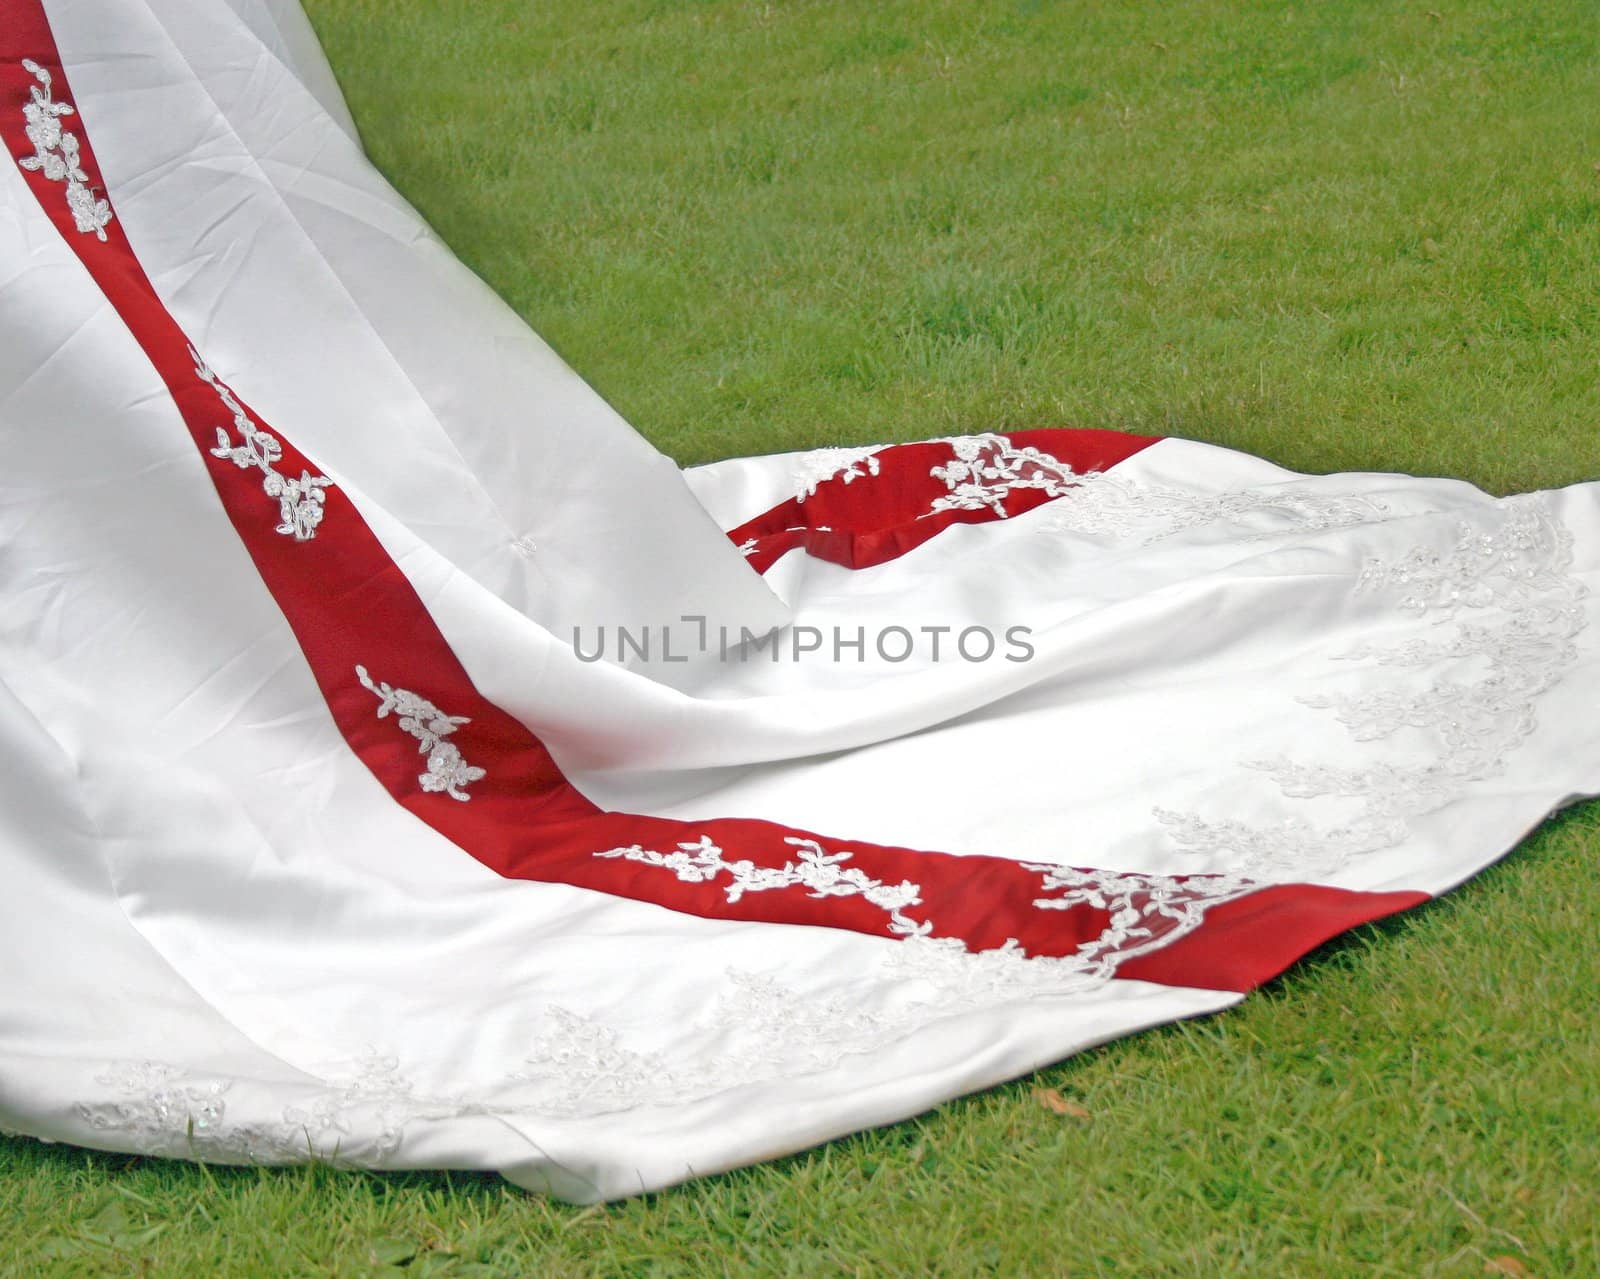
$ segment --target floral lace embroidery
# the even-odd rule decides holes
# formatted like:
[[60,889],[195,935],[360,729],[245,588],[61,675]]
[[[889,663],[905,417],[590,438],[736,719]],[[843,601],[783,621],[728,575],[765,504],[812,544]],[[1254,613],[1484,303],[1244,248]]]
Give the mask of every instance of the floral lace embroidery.
[[734,970],[725,973],[726,985],[707,1016],[673,1047],[651,1051],[629,1048],[617,1030],[558,1006],[550,1008],[536,1050],[514,1078],[538,1086],[538,1099],[526,1104],[537,1113],[564,1118],[592,1117],[641,1107],[686,1104],[737,1088],[791,1080],[833,1069],[849,1058],[887,1046],[944,1019],[981,1009],[1050,997],[1067,997],[1102,984],[1104,979],[1069,960],[1029,960],[1013,946],[971,955],[957,940],[916,937],[895,945],[877,983],[858,994],[843,990],[822,994],[792,989],[771,976]]
[[[1237,876],[1201,876],[1182,881],[1159,876],[1100,874],[1053,866],[1031,866],[1043,875],[1043,891],[1066,893],[1034,902],[1045,910],[1088,904],[1113,915],[1105,931],[1066,957],[1029,959],[1016,942],[973,954],[957,938],[930,938],[921,928],[886,949],[879,971],[845,987],[822,992],[791,989],[772,975],[729,969],[709,1012],[667,1046],[652,1050],[628,1046],[620,1030],[557,1005],[549,1008],[534,1052],[514,1071],[469,1097],[430,1098],[419,1095],[392,1058],[369,1053],[343,1080],[319,1080],[306,1097],[266,1123],[240,1123],[227,1113],[234,1080],[196,1078],[177,1066],[157,1062],[124,1062],[96,1079],[116,1098],[77,1109],[93,1130],[120,1133],[127,1145],[147,1153],[248,1162],[282,1162],[315,1156],[364,1165],[381,1164],[400,1148],[409,1121],[478,1115],[585,1117],[697,1101],[735,1088],[790,1080],[830,1070],[849,1058],[886,1047],[946,1018],[1008,1004],[1079,995],[1109,981],[1120,961],[1167,944],[1197,927],[1207,909],[1255,887]],[[701,844],[679,866],[708,880],[728,866]],[[806,851],[820,852],[811,840],[795,840]]]
[[[1108,978],[1123,960],[1164,947],[1197,928],[1210,907],[1254,891],[1259,885],[1239,875],[1206,875],[1182,880],[1164,876],[1084,870],[1057,865],[1022,863],[1025,869],[1042,874],[1041,896],[1032,903],[1039,910],[1065,910],[1086,905],[1111,915],[1107,927],[1068,958],[1075,969]],[[889,933],[910,940],[930,939],[934,922],[912,920],[902,912],[921,903],[920,886],[909,881],[890,886],[844,864],[854,855],[847,851],[828,854],[814,838],[787,837],[785,842],[799,849],[799,858],[779,868],[762,867],[749,860],[730,861],[708,836],[682,844],[666,854],[636,845],[597,852],[596,857],[624,859],[671,870],[682,883],[709,883],[725,873],[731,877],[724,889],[728,902],[738,902],[745,893],[804,888],[810,897],[860,896],[889,914]],[[956,939],[939,939],[940,944],[966,948]]]
[[1405,730],[1422,731],[1436,744],[1426,755],[1347,768],[1282,759],[1253,762],[1292,800],[1345,799],[1359,804],[1351,819],[1327,828],[1296,817],[1265,827],[1163,810],[1157,812],[1182,852],[1239,866],[1246,874],[1286,870],[1299,875],[1333,873],[1354,857],[1394,847],[1410,836],[1410,822],[1452,802],[1470,787],[1503,771],[1507,758],[1534,728],[1536,699],[1553,688],[1576,658],[1575,639],[1585,626],[1585,587],[1570,572],[1572,539],[1538,495],[1500,501],[1487,528],[1463,522],[1454,547],[1443,553],[1422,547],[1394,560],[1372,560],[1365,566],[1357,589],[1390,594],[1402,610],[1435,617],[1441,636],[1363,646],[1338,658],[1404,670],[1452,663],[1455,674],[1424,685],[1301,699],[1309,707],[1331,711],[1359,742],[1391,740]]
[[380,1164],[401,1147],[406,1124],[415,1118],[449,1118],[477,1112],[482,1108],[459,1102],[417,1098],[410,1083],[399,1074],[397,1059],[373,1053],[354,1063],[341,1079],[318,1079],[304,1090],[303,1104],[285,1106],[267,1123],[241,1123],[229,1117],[229,1104],[239,1080],[220,1076],[198,1077],[171,1063],[147,1060],[118,1062],[95,1079],[114,1099],[76,1107],[79,1118],[96,1132],[119,1134],[124,1145],[142,1154],[181,1156],[220,1162],[281,1163],[317,1158],[361,1166]]
[[462,788],[486,776],[485,769],[467,764],[456,744],[444,740],[460,726],[472,722],[466,717],[447,715],[429,701],[408,690],[394,688],[386,682],[374,682],[364,667],[357,665],[355,672],[361,684],[381,700],[376,714],[380,719],[394,711],[398,726],[419,741],[419,752],[427,755],[427,769],[417,777],[425,792],[444,792],[460,802],[471,798]]
[[62,118],[76,114],[70,103],[52,100],[52,73],[31,59],[24,58],[21,65],[39,84],[30,87],[31,99],[24,105],[25,135],[35,148],[35,155],[19,158],[17,163],[25,170],[42,173],[48,180],[65,182],[66,200],[79,233],[94,233],[101,242],[108,240],[105,229],[115,217],[108,200],[96,198],[80,162],[80,142],[74,133],[62,127]]
[[[369,1054],[341,1079],[319,1079],[297,1103],[275,1110],[267,1122],[241,1122],[228,1110],[243,1080],[198,1077],[168,1062],[122,1062],[96,1079],[114,1097],[76,1108],[81,1119],[94,1131],[119,1134],[125,1146],[147,1153],[236,1162],[288,1162],[314,1157],[363,1166],[381,1165],[401,1148],[409,1122],[489,1115],[577,1118],[698,1101],[733,1089],[795,1079],[833,1069],[851,1057],[879,1050],[951,1016],[1049,998],[1069,998],[1104,985],[1114,965],[1103,939],[1066,958],[1029,959],[1015,943],[973,954],[957,940],[911,936],[888,947],[877,971],[850,985],[820,992],[792,988],[770,974],[728,969],[706,1015],[659,1049],[631,1047],[617,1028],[556,1005],[549,1008],[534,1049],[516,1070],[466,1096],[421,1096],[391,1057]],[[1114,888],[1105,903],[1113,908],[1120,890]]]
[[882,446],[863,447],[832,447],[815,450],[801,454],[793,460],[793,478],[796,499],[802,503],[815,494],[822,483],[837,479],[848,485],[856,479],[879,475],[881,465],[877,455]]
[[[685,1104],[742,1086],[769,1084],[830,1070],[849,1058],[893,1043],[943,1019],[983,1008],[1079,993],[1104,981],[1071,960],[1027,960],[1013,946],[969,956],[958,943],[914,937],[892,947],[889,959],[864,984],[823,993],[793,989],[770,975],[729,969],[709,1012],[672,1043],[657,1050],[629,1047],[619,1030],[556,1005],[549,1008],[534,1049],[516,1070],[466,1096],[426,1097],[413,1088],[395,1058],[371,1054],[340,1079],[316,1079],[293,1104],[267,1109],[267,1119],[258,1119],[259,1094],[242,1079],[196,1075],[170,1062],[119,1062],[95,1079],[111,1098],[77,1105],[77,1115],[94,1132],[118,1135],[118,1145],[142,1153],[227,1162],[280,1163],[319,1158],[357,1166],[382,1166],[402,1147],[409,1123],[480,1115],[585,1118],[651,1106]],[[251,1112],[248,1120],[235,1117],[230,1108]]]
[[257,427],[249,418],[236,398],[191,346],[189,350],[198,377],[213,389],[230,413],[243,442],[235,446],[226,428],[216,427],[217,446],[209,450],[212,456],[231,461],[241,469],[258,468],[263,474],[263,491],[279,503],[280,522],[274,531],[303,541],[312,539],[324,515],[325,491],[332,481],[304,470],[300,479],[286,479],[274,466],[282,458],[282,446],[274,435]]
[[[392,1063],[375,1071],[376,1082],[324,1086],[277,1122],[259,1127],[230,1126],[225,1111],[231,1083],[191,1079],[177,1068],[155,1065],[100,1080],[125,1095],[114,1103],[79,1108],[92,1127],[135,1132],[141,1144],[179,1153],[187,1145],[244,1157],[303,1158],[317,1138],[340,1140],[340,1155],[361,1161],[397,1147],[408,1117],[508,1114],[586,1116],[694,1101],[728,1090],[815,1074],[963,1012],[1046,998],[1069,998],[1103,984],[1121,961],[1191,932],[1209,907],[1250,890],[1239,875],[1189,877],[1102,874],[1030,863],[1043,876],[1037,909],[1095,906],[1112,916],[1104,932],[1064,958],[1028,958],[1016,943],[973,954],[957,939],[911,934],[885,949],[882,970],[847,989],[814,992],[791,988],[770,975],[732,972],[709,1013],[668,1046],[634,1046],[623,1031],[565,1009],[551,1007],[536,1049],[517,1072],[475,1101],[429,1101],[415,1097]],[[1574,658],[1574,640],[1582,629],[1584,589],[1570,574],[1571,538],[1537,498],[1504,503],[1488,526],[1463,526],[1454,547],[1443,553],[1424,549],[1366,565],[1359,589],[1395,595],[1401,609],[1438,618],[1439,634],[1365,647],[1340,656],[1401,672],[1450,661],[1477,665],[1481,676],[1307,701],[1336,714],[1359,740],[1385,740],[1405,728],[1435,732],[1445,748],[1425,759],[1343,770],[1279,763],[1265,765],[1291,797],[1349,796],[1365,806],[1358,820],[1329,830],[1298,822],[1259,827],[1166,815],[1192,852],[1230,851],[1252,865],[1331,865],[1356,851],[1387,846],[1406,836],[1406,819],[1449,801],[1465,783],[1488,775],[1533,726],[1531,700],[1552,687]],[[745,874],[705,840],[664,855],[620,848],[609,853],[670,868],[692,883]],[[819,855],[780,872],[784,887],[803,887],[805,874],[845,878],[837,860],[803,839],[798,845]],[[877,883],[863,877],[847,893]]]
[[[1344,494],[1319,493],[1314,483],[1293,483],[1211,494],[1200,494],[1163,486],[1136,485],[1108,472],[1088,472],[1064,499],[1050,504],[1040,526],[1052,532],[1110,536],[1129,542],[1143,534],[1141,544],[1147,545],[1192,528],[1221,523],[1237,523],[1250,516],[1264,513],[1280,516],[1296,531],[1320,531],[1375,522],[1388,517],[1388,507],[1376,500]],[[1281,529],[1270,529],[1249,535],[1254,538],[1274,537]]]
[[1066,890],[1061,895],[1034,900],[1037,909],[1066,910],[1085,905],[1110,913],[1110,923],[1098,937],[1082,945],[1072,958],[1109,977],[1124,960],[1160,949],[1198,929],[1210,907],[1254,892],[1260,884],[1234,874],[1199,876],[1181,880],[1167,876],[1082,870],[1070,867],[1024,863],[1027,869],[1042,872],[1044,891]]
[[692,1051],[642,1051],[627,1047],[618,1031],[558,1006],[551,1007],[536,1050],[512,1078],[538,1086],[539,1096],[525,1106],[539,1114],[563,1117],[587,1117],[653,1105],[681,1104],[743,1085],[767,1083],[828,1070],[853,1051],[864,1051],[894,1035],[903,1019],[871,1012],[846,995],[808,996],[787,988],[769,976],[734,970],[726,973],[724,989],[709,1013],[689,1034]]
[[[380,1160],[397,1151],[403,1142],[405,1123],[416,1117],[468,1113],[468,1108],[446,1102],[429,1101],[415,1096],[412,1084],[399,1073],[397,1059],[370,1051],[341,1082],[324,1082],[304,1106],[289,1106],[283,1110],[283,1125],[292,1132],[298,1150],[340,1148],[349,1137],[357,1135],[350,1116],[360,1109],[370,1114],[365,1158]],[[278,1131],[275,1144],[282,1146],[282,1130]]]
[[920,904],[920,887],[909,880],[892,886],[870,878],[858,868],[842,866],[854,856],[847,850],[829,855],[815,840],[788,836],[784,842],[799,849],[798,859],[778,868],[761,867],[749,860],[725,861],[722,850],[704,835],[698,841],[681,843],[675,851],[666,854],[633,845],[595,853],[600,858],[619,858],[671,870],[682,883],[705,883],[725,872],[731,877],[724,890],[729,903],[738,902],[745,893],[804,887],[812,898],[859,896],[888,913],[890,932],[901,935],[917,935],[927,932],[931,925],[917,923],[903,915],[904,908]]
[[1019,448],[1001,434],[982,434],[945,440],[953,450],[953,461],[931,469],[931,474],[945,483],[949,493],[934,500],[929,514],[949,510],[969,510],[990,509],[998,519],[1009,517],[1003,502],[1011,493],[1022,490],[1041,490],[1050,498],[1063,496],[1083,480],[1070,466],[1034,447]]
[[1122,961],[1166,945],[1196,928],[1209,908],[1259,887],[1236,876],[1200,876],[1183,881],[1157,876],[1098,874],[1045,865],[1046,889],[1066,887],[1068,896],[1034,902],[1047,910],[1088,903],[1113,913],[1108,929],[1066,957],[1029,958],[1014,940],[998,948],[973,953],[958,939],[911,935],[889,947],[879,972],[854,989],[819,993],[792,990],[771,976],[731,970],[711,1012],[671,1049],[631,1049],[617,1030],[558,1006],[550,1008],[537,1050],[514,1078],[539,1086],[539,1098],[526,1106],[538,1114],[585,1118],[644,1106],[684,1104],[740,1087],[789,1080],[833,1069],[848,1058],[886,1047],[946,1018],[1015,1003],[1077,996],[1105,985]]
[[152,1150],[178,1135],[191,1135],[198,1147],[214,1143],[223,1126],[229,1082],[217,1080],[202,1084],[190,1082],[186,1071],[170,1064],[148,1061],[121,1063],[95,1080],[119,1095],[121,1099],[95,1106],[80,1104],[77,1113],[93,1128],[100,1131],[119,1131],[133,1136],[140,1149]]

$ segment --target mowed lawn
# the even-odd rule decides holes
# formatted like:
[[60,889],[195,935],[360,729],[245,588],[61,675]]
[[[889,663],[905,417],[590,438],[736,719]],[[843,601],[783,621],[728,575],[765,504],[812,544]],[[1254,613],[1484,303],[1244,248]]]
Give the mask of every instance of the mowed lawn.
[[[1081,425],[1190,436],[1261,453],[1298,470],[1394,470],[1461,476],[1501,493],[1600,477],[1600,13],[1590,0],[1271,3],[823,3],[819,0],[313,0],[309,7],[376,161],[455,249],[661,448],[688,464],[731,454],[1034,426]],[[1442,902],[1324,949],[1234,1012],[1124,1041],[898,1126],[642,1200],[580,1211],[525,1195],[491,1177],[210,1169],[0,1139],[0,1272],[140,1275],[483,1275],[1600,1276],[1600,808],[1553,820],[1501,865]],[[1037,1088],[1058,1089],[1086,1118],[1041,1105]]]

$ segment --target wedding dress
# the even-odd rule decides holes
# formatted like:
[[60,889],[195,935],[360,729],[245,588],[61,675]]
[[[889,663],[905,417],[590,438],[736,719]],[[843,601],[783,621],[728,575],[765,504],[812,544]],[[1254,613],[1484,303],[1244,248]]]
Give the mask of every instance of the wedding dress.
[[682,472],[653,450],[449,254],[365,160],[333,79],[294,0],[0,0],[0,550],[0,873],[0,1126],[49,1141],[217,1160],[486,1169],[575,1201],[635,1194],[884,1123],[1144,1027],[1225,1008],[1331,935],[1430,899],[1501,856],[1553,809],[1599,790],[1599,486],[1496,500],[1461,482],[1376,474],[1306,477],[1219,447],[1106,432],[1044,430],[730,461]]

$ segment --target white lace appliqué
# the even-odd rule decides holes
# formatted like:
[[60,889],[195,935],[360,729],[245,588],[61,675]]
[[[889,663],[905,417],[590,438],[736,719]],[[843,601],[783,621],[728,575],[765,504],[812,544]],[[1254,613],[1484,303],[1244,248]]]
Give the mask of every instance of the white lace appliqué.
[[[1032,902],[1036,909],[1056,911],[1088,906],[1111,915],[1105,930],[1064,959],[1040,960],[1102,979],[1110,977],[1122,961],[1166,946],[1197,928],[1209,908],[1253,891],[1260,886],[1239,875],[1203,875],[1186,879],[1023,863],[1024,868],[1042,875],[1041,896]],[[801,888],[814,898],[858,896],[889,914],[889,933],[910,942],[928,940],[965,951],[964,943],[952,938],[932,939],[933,921],[916,921],[903,914],[907,908],[921,904],[921,887],[907,880],[891,886],[845,864],[855,855],[848,851],[829,853],[812,838],[787,837],[785,842],[799,849],[799,858],[778,868],[762,867],[747,859],[730,861],[707,835],[664,853],[634,845],[595,853],[600,858],[620,858],[669,870],[683,883],[710,883],[726,873],[725,896],[733,904],[747,893]],[[1014,941],[1017,958],[1028,958]]]
[[95,196],[80,162],[80,142],[74,133],[62,127],[62,118],[76,114],[74,107],[66,102],[52,100],[52,74],[33,60],[24,58],[21,66],[39,82],[31,87],[31,99],[24,105],[25,135],[35,148],[35,155],[18,158],[18,164],[25,170],[42,173],[48,180],[64,182],[67,202],[79,233],[94,233],[101,242],[108,240],[105,229],[115,217],[109,201]]
[[724,892],[729,903],[738,902],[744,894],[801,887],[813,898],[859,896],[888,914],[890,931],[899,935],[914,935],[928,931],[929,925],[916,923],[903,915],[904,908],[920,904],[920,887],[908,880],[892,886],[871,878],[858,868],[844,866],[854,855],[848,851],[828,854],[815,839],[787,837],[784,842],[798,849],[798,858],[779,868],[760,867],[750,860],[726,861],[722,850],[705,835],[697,841],[682,843],[668,854],[633,845],[595,853],[600,858],[619,858],[671,870],[682,883],[705,883],[725,873],[730,877]]
[[1019,447],[1000,434],[982,434],[945,440],[952,447],[953,459],[947,464],[932,468],[930,474],[944,482],[949,492],[933,501],[930,514],[948,510],[978,510],[987,508],[999,519],[1009,518],[1004,502],[1015,491],[1042,490],[1048,498],[1059,498],[1081,483],[1083,478],[1068,465],[1034,447]]
[[656,1047],[637,1045],[619,1028],[554,1004],[547,1009],[535,1045],[515,1070],[462,1096],[428,1097],[413,1086],[394,1058],[372,1053],[336,1078],[316,1080],[293,1105],[269,1111],[269,1120],[237,1119],[229,1109],[241,1089],[260,1099],[243,1081],[197,1075],[167,1062],[120,1063],[96,1079],[112,1098],[79,1105],[78,1115],[97,1132],[118,1134],[118,1145],[148,1153],[237,1162],[284,1162],[316,1157],[364,1166],[383,1165],[401,1147],[409,1122],[479,1115],[584,1118],[655,1106],[687,1104],[738,1088],[801,1078],[836,1068],[853,1057],[880,1050],[950,1017],[1013,1004],[1076,996],[1104,985],[1119,962],[1193,931],[1207,908],[1249,889],[1233,877],[1197,877],[1184,882],[1152,876],[1098,875],[1045,865],[1043,891],[1067,893],[1034,903],[1048,910],[1083,903],[1112,913],[1106,932],[1063,958],[1028,958],[1016,943],[973,954],[956,938],[934,939],[919,930],[887,946],[875,970],[822,991],[793,988],[772,974],[726,969],[706,1012]]
[[282,446],[274,435],[257,427],[250,419],[236,398],[191,346],[189,350],[197,376],[212,388],[230,414],[243,442],[235,445],[225,427],[216,427],[217,445],[210,450],[211,456],[231,461],[241,469],[258,468],[263,474],[263,491],[278,502],[280,519],[275,531],[302,541],[311,540],[324,517],[325,489],[331,485],[329,478],[304,471],[299,479],[288,479],[275,468],[282,455]]
[[460,726],[472,722],[466,717],[447,715],[429,701],[408,690],[395,688],[386,682],[374,682],[364,667],[357,665],[354,670],[362,685],[381,700],[376,714],[380,719],[394,712],[399,727],[417,740],[420,752],[427,755],[427,769],[417,777],[424,792],[444,792],[460,802],[471,798],[463,788],[486,775],[485,769],[467,764],[456,744],[445,739]]
[[117,1100],[96,1105],[80,1104],[77,1112],[95,1130],[120,1132],[132,1137],[137,1148],[152,1153],[176,1138],[190,1138],[200,1148],[215,1142],[225,1120],[228,1081],[194,1082],[183,1069],[160,1061],[122,1062],[95,1079],[117,1096]]
[[1388,508],[1378,500],[1351,495],[1319,492],[1315,483],[1296,482],[1220,493],[1196,493],[1170,487],[1132,484],[1109,472],[1087,472],[1075,488],[1050,505],[1039,526],[1046,531],[1108,537],[1145,546],[1184,531],[1216,524],[1237,524],[1257,515],[1278,516],[1277,526],[1248,535],[1253,538],[1273,537],[1288,528],[1298,532],[1314,532],[1372,523],[1388,517]]
[[315,1158],[362,1166],[381,1165],[403,1143],[405,1124],[416,1118],[447,1118],[478,1112],[479,1106],[417,1097],[393,1058],[370,1052],[333,1078],[319,1079],[300,1089],[296,1104],[281,1107],[267,1122],[234,1120],[228,1109],[243,1081],[227,1077],[199,1075],[171,1063],[147,1060],[117,1062],[95,1079],[111,1099],[77,1105],[78,1116],[93,1131],[118,1135],[120,1145],[143,1154],[177,1156],[232,1163],[286,1163]]
[[[480,1114],[579,1117],[690,1103],[741,1087],[768,1085],[828,1071],[957,1015],[1025,1002],[1074,997],[1102,986],[1122,962],[1192,933],[1210,908],[1252,890],[1240,874],[1171,878],[1028,864],[1041,878],[1035,909],[1092,907],[1108,913],[1106,928],[1063,958],[1028,957],[1015,942],[974,954],[959,939],[930,936],[925,924],[881,947],[880,967],[861,975],[810,975],[827,986],[807,989],[769,973],[718,973],[719,992],[688,1025],[609,1022],[556,1006],[547,1009],[536,1041],[511,1075],[465,1099],[427,1100],[410,1087],[393,1063],[319,1086],[264,1125],[236,1122],[228,1107],[250,1091],[244,1081],[195,1077],[173,1066],[137,1062],[100,1078],[111,1099],[78,1109],[89,1126],[156,1153],[216,1152],[213,1157],[283,1159],[336,1147],[341,1158],[364,1163],[398,1147],[410,1119]],[[1538,497],[1507,501],[1460,527],[1453,544],[1370,561],[1358,589],[1391,598],[1398,613],[1431,622],[1422,632],[1340,654],[1342,662],[1362,663],[1364,688],[1309,699],[1310,707],[1335,714],[1357,740],[1411,746],[1380,764],[1343,768],[1279,760],[1262,765],[1289,799],[1354,804],[1354,817],[1333,827],[1304,821],[1261,826],[1164,813],[1185,852],[1225,857],[1245,874],[1254,867],[1326,872],[1351,856],[1392,846],[1407,836],[1407,823],[1491,776],[1535,726],[1534,704],[1569,670],[1584,623],[1585,590],[1571,572],[1571,538]],[[774,872],[729,859],[703,839],[662,854],[638,847],[607,852],[733,891],[876,892],[891,917],[918,904],[916,885],[884,886],[807,839],[795,861]],[[403,695],[362,680],[399,712]],[[1374,690],[1373,677],[1387,672],[1392,682]]]
[[721,1045],[718,1053],[651,1051],[627,1047],[617,1030],[555,1005],[549,1009],[537,1047],[513,1078],[536,1087],[538,1096],[526,1104],[537,1113],[563,1117],[587,1117],[650,1105],[683,1104],[741,1085],[766,1083],[829,1069],[850,1052],[881,1042],[896,1029],[884,1017],[838,995],[804,998],[769,976],[735,970],[724,973],[725,985],[706,1018],[693,1027],[692,1042]]
[[1043,910],[1089,905],[1112,914],[1105,930],[1065,957],[1030,958],[1016,942],[974,953],[958,939],[912,934],[888,947],[880,969],[856,988],[812,993],[791,988],[769,974],[728,971],[723,990],[705,1017],[669,1048],[632,1047],[617,1029],[558,1006],[549,1008],[537,1049],[515,1077],[537,1087],[537,1097],[526,1104],[533,1113],[563,1117],[588,1117],[641,1107],[690,1103],[736,1088],[794,1079],[836,1068],[851,1057],[881,1049],[950,1017],[1011,1004],[1077,996],[1104,986],[1124,960],[1162,948],[1198,927],[1208,909],[1260,887],[1235,876],[1198,876],[1186,880],[1033,866],[1045,876],[1044,890],[1066,889],[1062,896],[1034,901]]
[[1087,906],[1110,913],[1109,923],[1100,935],[1082,944],[1071,958],[1090,971],[1109,978],[1125,960],[1161,949],[1197,929],[1210,908],[1253,892],[1261,885],[1237,874],[1207,875],[1181,879],[1151,874],[1117,873],[1025,863],[1026,868],[1044,874],[1043,890],[1061,895],[1034,899],[1037,909],[1064,910]]
[[836,479],[847,485],[859,478],[879,475],[881,465],[877,455],[881,450],[881,446],[863,447],[832,447],[809,451],[793,459],[792,479],[795,485],[795,498],[802,503],[815,494],[821,484]]
[[[78,1115],[95,1131],[119,1135],[119,1145],[146,1153],[238,1162],[278,1163],[315,1157],[366,1166],[381,1165],[402,1146],[407,1123],[477,1115],[590,1117],[646,1107],[690,1103],[737,1088],[795,1079],[836,1068],[853,1056],[882,1049],[947,1018],[1010,1004],[1077,996],[1105,984],[1122,961],[1169,944],[1199,927],[1206,910],[1256,887],[1236,876],[1199,876],[1184,880],[1030,865],[1043,877],[1038,909],[1092,906],[1112,916],[1103,932],[1064,957],[1029,958],[1016,942],[973,954],[955,938],[932,938],[919,926],[886,949],[876,971],[823,991],[793,989],[771,974],[727,969],[706,1013],[657,1048],[634,1046],[618,1028],[554,1004],[548,1008],[533,1052],[513,1071],[464,1095],[425,1097],[409,1082],[396,1059],[372,1052],[330,1079],[317,1079],[293,1104],[271,1112],[268,1121],[236,1119],[228,1109],[243,1081],[197,1075],[167,1062],[121,1062],[96,1080],[112,1097],[78,1107]],[[681,869],[691,882],[706,882],[730,866],[702,842],[645,862]],[[810,840],[794,840],[802,848],[824,889],[838,885],[826,868],[838,866]],[[912,904],[905,885],[883,900]],[[850,891],[875,892],[863,876]]]
[[1423,684],[1402,679],[1380,689],[1302,698],[1309,707],[1332,711],[1358,742],[1426,738],[1430,749],[1368,765],[1340,767],[1281,758],[1249,763],[1272,777],[1285,797],[1296,800],[1345,800],[1356,806],[1350,819],[1328,827],[1297,817],[1266,826],[1164,810],[1156,812],[1183,852],[1236,866],[1249,875],[1264,872],[1327,875],[1359,856],[1395,847],[1409,838],[1411,821],[1439,809],[1505,768],[1508,757],[1535,727],[1535,700],[1552,689],[1577,657],[1576,638],[1585,626],[1585,587],[1570,573],[1572,538],[1538,494],[1497,502],[1489,520],[1461,523],[1454,547],[1444,552],[1422,547],[1393,560],[1371,560],[1364,568],[1357,590],[1388,594],[1403,611],[1434,619],[1435,635],[1389,644],[1367,644],[1338,658],[1366,663],[1367,682],[1380,667],[1400,671],[1448,666],[1450,673]]

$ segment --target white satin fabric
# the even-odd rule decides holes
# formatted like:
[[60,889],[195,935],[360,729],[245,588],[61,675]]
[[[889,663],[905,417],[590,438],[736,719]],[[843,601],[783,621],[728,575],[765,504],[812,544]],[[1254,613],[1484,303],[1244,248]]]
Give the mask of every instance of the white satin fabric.
[[[1600,789],[1592,710],[1600,690],[1600,487],[1497,501],[1460,482],[1372,474],[1305,478],[1230,451],[1169,439],[1026,516],[950,529],[896,561],[854,572],[791,551],[763,580],[722,533],[794,493],[805,458],[744,458],[682,474],[643,441],[449,254],[369,165],[304,17],[290,0],[51,0],[46,9],[118,216],[164,302],[218,373],[345,489],[419,592],[481,691],[542,735],[582,791],[606,807],[686,818],[753,815],[860,840],[1169,875],[1234,870],[1268,881],[1439,893],[1502,854],[1551,809]],[[1228,1006],[1237,995],[1130,981],[1070,982],[1027,960],[941,954],[840,930],[711,921],[571,887],[503,881],[398,806],[344,744],[290,631],[239,542],[162,383],[10,164],[0,169],[0,1125],[38,1138],[168,1154],[284,1161],[316,1151],[371,1166],[496,1168],[517,1183],[581,1201],[638,1193],[888,1121],[1139,1028]],[[572,652],[572,628],[676,625],[688,613],[731,628],[1030,627],[1031,662],[907,660],[590,664]]]

